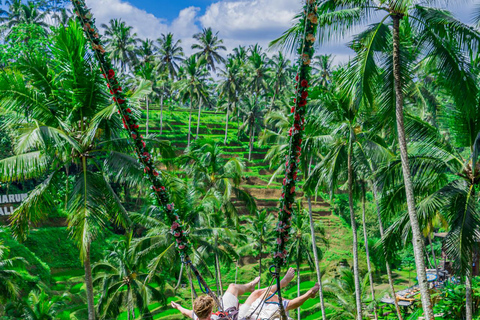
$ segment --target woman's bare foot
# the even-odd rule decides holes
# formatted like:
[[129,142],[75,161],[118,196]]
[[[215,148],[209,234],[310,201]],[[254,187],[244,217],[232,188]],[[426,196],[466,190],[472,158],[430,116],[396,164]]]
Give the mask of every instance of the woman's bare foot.
[[251,292],[253,292],[254,291],[256,286],[259,282],[260,281],[260,277],[256,277],[254,280],[247,284],[245,285],[248,287],[248,291]]
[[319,283],[317,283],[307,292],[310,298],[314,298],[318,292],[319,290]]
[[285,275],[281,281],[281,287],[283,288],[287,286],[290,281],[294,278],[295,274],[295,270],[293,268],[289,268],[286,273]]

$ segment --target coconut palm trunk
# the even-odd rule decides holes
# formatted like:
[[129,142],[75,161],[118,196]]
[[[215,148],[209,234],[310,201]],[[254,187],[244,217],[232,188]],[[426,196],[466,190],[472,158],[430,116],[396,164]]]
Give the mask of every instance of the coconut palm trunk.
[[399,147],[400,151],[404,181],[410,223],[412,232],[414,252],[418,281],[420,289],[422,305],[424,314],[426,320],[434,320],[431,298],[426,277],[425,261],[423,251],[424,245],[423,236],[419,224],[416,212],[412,181],[408,157],[407,146],[404,123],[403,102],[402,80],[400,67],[401,63],[400,58],[400,21],[403,17],[397,14],[392,16],[393,22],[393,64],[394,82],[396,102],[396,117]]
[[160,100],[160,135],[162,135],[163,131],[163,102],[164,100],[163,95],[161,95]]
[[146,100],[146,135],[150,134],[149,133],[149,101],[148,97],[144,100]]
[[250,133],[249,150],[249,155],[248,160],[251,161],[251,157],[253,149],[253,144],[254,140],[255,130],[254,126],[255,120],[252,118],[253,121],[250,121]]
[[469,260],[469,265],[468,272],[467,272],[465,285],[466,291],[466,320],[472,320],[473,316],[472,292],[472,265],[473,261],[471,256],[468,260]]
[[[298,258],[296,264],[297,282],[297,297],[300,297],[301,293],[300,292],[300,284],[301,280],[300,271],[300,261]],[[301,307],[298,307],[297,312],[297,319],[300,320],[301,320]],[[297,253],[297,257],[300,257],[300,253],[298,251]]]
[[[307,197],[308,204],[309,218],[312,246],[317,277],[317,281],[319,284],[319,294],[320,304],[322,316],[322,320],[326,320],[325,303],[324,304],[323,290],[320,267],[316,243],[315,231],[314,224],[312,208],[312,202],[311,195]],[[310,163],[309,167],[307,171],[310,176],[311,166],[313,161],[313,157],[310,157]]]
[[84,261],[82,262],[84,263],[85,277],[86,291],[88,311],[88,320],[95,320],[95,306],[94,301],[93,280],[91,267],[90,256],[90,250],[91,244],[89,241],[86,245]]
[[428,238],[431,250],[432,258],[434,262],[434,265],[436,272],[437,279],[439,279],[438,267],[437,262],[435,251],[433,245],[432,239],[430,234],[429,233]]
[[176,285],[174,289],[175,293],[177,291],[181,284],[182,277],[183,275],[184,265],[185,264],[181,263],[181,268],[179,273],[179,277]]
[[[367,269],[369,274],[369,278],[371,293],[372,302],[375,304],[375,292],[374,287],[373,276],[369,252],[368,238],[366,230],[366,225],[365,194],[366,192],[364,184],[362,182],[362,219],[363,229],[364,241],[367,263]],[[375,320],[378,320],[378,317],[376,305],[374,305],[374,316]]]
[[190,112],[189,117],[188,130],[187,145],[190,146],[191,136],[191,127],[192,113],[193,109],[192,111],[192,102],[190,99]]
[[228,144],[227,143],[228,131],[229,119],[230,103],[227,108],[226,117],[225,135],[224,141],[224,145]]
[[353,142],[354,135],[352,130],[354,129],[352,127],[350,130],[350,137],[348,149],[348,159],[347,163],[348,167],[348,189],[349,207],[350,213],[353,242],[352,247],[353,245],[352,253],[353,251],[353,268],[354,274],[355,292],[356,308],[357,312],[356,317],[357,320],[363,320],[362,311],[362,301],[361,297],[360,276],[359,272],[358,249],[357,229],[356,225],[354,209],[353,200],[353,168],[352,164]]
[[[395,307],[397,313],[397,317],[399,320],[403,320],[403,316],[402,316],[400,307],[396,298],[396,291],[394,285],[393,278],[389,262],[386,259],[386,266],[387,276],[392,296],[394,301]],[[378,200],[377,190],[372,181],[371,183],[372,189],[375,200],[375,203],[377,211],[377,215],[379,226],[380,234],[383,239],[384,233],[383,223],[382,221],[380,209],[379,205]]]
[[258,289],[262,288],[261,287],[261,283],[262,267],[262,244],[260,245],[259,262],[259,275],[260,279],[258,283]]
[[198,110],[197,127],[196,131],[196,135],[195,140],[197,140],[199,135],[200,122],[201,114],[201,109],[202,105],[203,104],[199,103]]
[[[220,263],[218,253],[218,251],[216,251],[215,254],[215,260],[217,273],[218,285],[218,291],[221,297],[222,295],[223,297],[223,285],[222,281]],[[215,238],[215,248],[218,248],[218,234]]]
[[315,235],[313,218],[312,211],[312,202],[311,197],[307,197],[309,212],[310,225],[312,241],[312,248],[314,256],[315,266],[316,268],[317,280],[319,284],[319,294],[320,304],[322,316],[322,320],[326,320],[325,305],[324,301],[322,281],[321,277],[321,273],[317,249]]

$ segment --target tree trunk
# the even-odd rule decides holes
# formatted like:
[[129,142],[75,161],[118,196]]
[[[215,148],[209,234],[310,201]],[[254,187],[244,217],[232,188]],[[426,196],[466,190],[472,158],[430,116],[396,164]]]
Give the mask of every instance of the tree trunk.
[[187,146],[190,146],[191,134],[191,128],[192,112],[192,101],[190,101],[190,109],[189,120],[188,129]]
[[146,134],[148,137],[149,131],[149,100],[147,96],[146,101]]
[[201,116],[201,104],[199,104],[198,111],[197,127],[195,140],[197,140],[199,135],[200,120]]
[[472,265],[472,257],[468,258],[469,264],[468,272],[466,276],[465,289],[466,287],[466,320],[472,320],[473,314],[472,292],[472,272],[473,274]]
[[227,143],[228,131],[229,118],[229,115],[230,103],[229,106],[227,108],[226,119],[225,134],[224,145],[228,144]]
[[[390,288],[394,302],[397,314],[397,318],[400,320],[403,320],[403,316],[402,316],[400,307],[396,298],[396,293],[394,285],[393,278],[391,270],[390,265],[386,258],[385,257],[387,275],[389,283]],[[374,195],[376,208],[377,208],[377,215],[379,224],[379,228],[381,237],[385,236],[384,235],[384,231],[383,224],[381,217],[380,208],[379,208],[377,192],[375,185],[374,185],[372,181],[371,186],[372,184],[372,190]],[[384,254],[386,256],[385,251]]]
[[374,316],[375,320],[378,320],[377,307],[376,309],[375,300],[375,295],[373,277],[369,252],[368,238],[366,230],[366,224],[365,195],[365,191],[366,193],[364,182],[362,182],[362,220],[363,228],[364,240],[366,255],[367,263],[367,267],[369,275],[369,278],[371,293],[372,302],[374,303]]
[[354,135],[351,127],[350,132],[350,138],[348,150],[348,193],[350,214],[352,231],[353,241],[353,268],[354,274],[355,290],[356,308],[357,312],[356,317],[357,320],[363,320],[362,309],[362,302],[361,295],[360,278],[359,269],[358,252],[358,248],[357,229],[356,225],[354,209],[353,200],[353,170],[352,163],[353,141]]
[[255,129],[253,124],[251,124],[250,130],[250,134],[249,151],[249,156],[248,160],[251,161],[251,156],[253,149],[253,145],[254,139]]
[[438,267],[435,252],[433,246],[433,244],[432,239],[430,234],[429,233],[428,238],[431,249],[432,257],[434,261],[434,265],[436,272],[437,280],[438,282],[440,278],[439,277]]
[[434,316],[432,306],[431,298],[426,277],[425,263],[423,253],[424,242],[422,233],[419,224],[416,212],[414,196],[408,157],[406,137],[405,133],[403,107],[403,95],[401,79],[400,62],[400,20],[402,17],[398,15],[393,15],[393,67],[396,103],[396,117],[398,137],[402,166],[407,203],[408,210],[412,232],[414,247],[414,252],[418,281],[420,289],[423,311],[426,320],[433,320]]
[[[297,279],[297,297],[300,297],[301,293],[300,295],[300,261],[301,260],[297,259],[296,265]],[[301,320],[301,308],[300,306],[297,310],[297,316],[298,320]],[[298,251],[297,253],[297,258],[301,258],[299,256],[299,255]]]
[[317,280],[319,284],[319,296],[322,316],[322,320],[326,320],[326,317],[324,301],[322,284],[320,267],[319,264],[318,254],[317,249],[315,236],[314,223],[312,213],[312,203],[311,198],[309,195],[307,198],[309,211],[310,227],[312,242],[312,248],[314,256],[316,270],[317,276]]
[[[216,265],[218,282],[218,287],[219,285],[217,292],[218,291],[220,296],[223,296],[223,286],[221,276],[221,271],[219,259],[218,255],[218,251],[215,251],[215,261]],[[218,236],[216,236],[215,239],[215,247],[218,248]]]
[[162,135],[163,131],[163,95],[161,95],[160,100],[160,135]]
[[194,298],[195,300],[198,296],[196,292],[192,278],[191,270],[189,269],[188,268],[187,274],[191,290],[192,307],[193,306]]
[[94,299],[93,280],[91,267],[90,256],[90,243],[88,243],[87,242],[85,255],[83,263],[84,263],[85,277],[86,291],[88,311],[88,320],[95,320],[95,308]]
[[177,291],[181,284],[181,282],[183,274],[184,267],[184,263],[181,263],[181,267],[179,275],[178,281],[174,289],[175,293]]
[[262,267],[262,250],[260,250],[259,259],[259,276],[260,278],[258,284],[258,289],[262,288],[261,287],[261,283]]
[[235,284],[237,284],[238,269],[238,259],[236,262],[235,277]]

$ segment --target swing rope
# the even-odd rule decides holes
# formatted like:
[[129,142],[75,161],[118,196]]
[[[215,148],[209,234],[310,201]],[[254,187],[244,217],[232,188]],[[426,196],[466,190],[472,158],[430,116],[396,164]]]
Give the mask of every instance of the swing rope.
[[[157,170],[142,135],[140,134],[138,122],[129,105],[118,80],[110,60],[105,57],[105,51],[93,17],[84,0],[71,0],[76,14],[84,30],[85,34],[100,65],[100,68],[123,122],[124,127],[133,141],[133,148],[148,180],[152,183],[152,196],[154,200],[154,204],[162,210],[164,217],[171,225],[171,233],[175,237],[176,247],[184,264],[189,265],[201,285],[201,289],[214,299],[220,311],[224,309],[215,293],[209,287],[188,256],[190,246],[187,233],[173,202],[171,202],[162,179],[161,171]],[[305,0],[303,19],[305,24],[303,36],[299,50],[298,71],[296,78],[294,106],[292,108],[294,123],[289,133],[290,139],[288,155],[286,159],[283,189],[278,217],[279,221],[276,228],[277,238],[277,248],[274,255],[275,271],[272,275],[277,282],[277,292],[282,320],[287,320],[282,301],[280,282],[280,275],[281,267],[286,263],[287,253],[285,249],[291,225],[291,211],[295,198],[295,192],[304,126],[309,83],[311,70],[310,63],[314,53],[313,45],[317,29],[318,18],[316,0]]]
[[288,152],[285,165],[285,174],[280,202],[280,209],[278,215],[279,222],[276,227],[277,245],[274,255],[275,271],[274,276],[277,282],[277,292],[279,303],[280,316],[282,320],[287,320],[285,309],[283,305],[280,282],[281,267],[287,263],[288,253],[286,249],[286,245],[289,239],[289,233],[291,228],[292,210],[295,200],[295,195],[296,185],[298,178],[303,134],[305,123],[305,117],[311,71],[310,63],[315,51],[313,45],[315,41],[316,37],[318,21],[317,0],[305,0],[305,3],[299,24],[304,29],[297,32],[301,35],[300,44],[298,51],[299,57],[297,61],[298,66],[296,78],[294,105],[291,110],[293,117],[293,125],[290,129],[289,134],[290,138]]
[[85,35],[89,42],[96,58],[99,63],[101,72],[106,80],[108,88],[115,104],[122,119],[124,128],[127,130],[129,136],[133,141],[133,148],[138,161],[143,168],[145,176],[152,183],[152,190],[151,195],[156,206],[160,208],[165,218],[171,225],[171,234],[175,237],[176,248],[184,264],[189,266],[194,273],[208,295],[212,297],[220,310],[224,311],[218,298],[215,294],[209,287],[188,256],[190,245],[188,239],[188,235],[173,202],[171,202],[163,181],[161,171],[157,170],[154,164],[153,159],[139,130],[138,120],[128,104],[127,98],[119,82],[110,60],[104,56],[106,52],[102,43],[100,35],[95,25],[95,19],[83,0],[71,0],[77,18],[84,30]]

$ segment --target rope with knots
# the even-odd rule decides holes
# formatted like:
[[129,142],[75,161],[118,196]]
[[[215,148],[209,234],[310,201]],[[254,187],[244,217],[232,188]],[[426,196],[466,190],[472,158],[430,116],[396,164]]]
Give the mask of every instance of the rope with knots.
[[280,209],[278,215],[279,222],[276,227],[277,245],[274,255],[275,269],[275,276],[277,281],[280,316],[282,320],[287,320],[287,318],[282,301],[280,282],[280,275],[282,266],[286,263],[288,254],[286,248],[286,244],[288,243],[292,217],[292,210],[295,200],[296,183],[298,179],[303,133],[305,122],[306,109],[311,72],[310,64],[315,50],[313,46],[316,39],[318,21],[317,0],[305,0],[305,4],[303,10],[299,23],[300,29],[298,33],[302,36],[299,44],[298,51],[299,57],[297,61],[298,69],[295,79],[296,83],[295,88],[295,96],[291,110],[293,118],[293,125],[290,129],[289,134],[290,138],[289,142],[288,153],[286,157],[285,170],[285,177],[283,181],[282,195],[280,201]]
[[190,245],[188,239],[188,235],[173,202],[171,202],[163,181],[161,173],[154,165],[153,158],[139,130],[138,119],[129,106],[127,99],[119,82],[110,60],[105,57],[106,52],[102,43],[100,35],[95,25],[95,19],[83,0],[71,0],[74,10],[94,53],[111,94],[114,102],[122,119],[124,127],[127,131],[129,136],[133,141],[133,148],[139,163],[143,167],[145,176],[152,183],[152,190],[151,195],[156,206],[160,208],[165,218],[171,225],[171,233],[175,239],[176,248],[184,264],[189,265],[199,281],[207,291],[208,295],[212,297],[220,310],[224,311],[218,298],[212,290],[210,290],[207,284],[197,269],[192,263],[188,255]]

